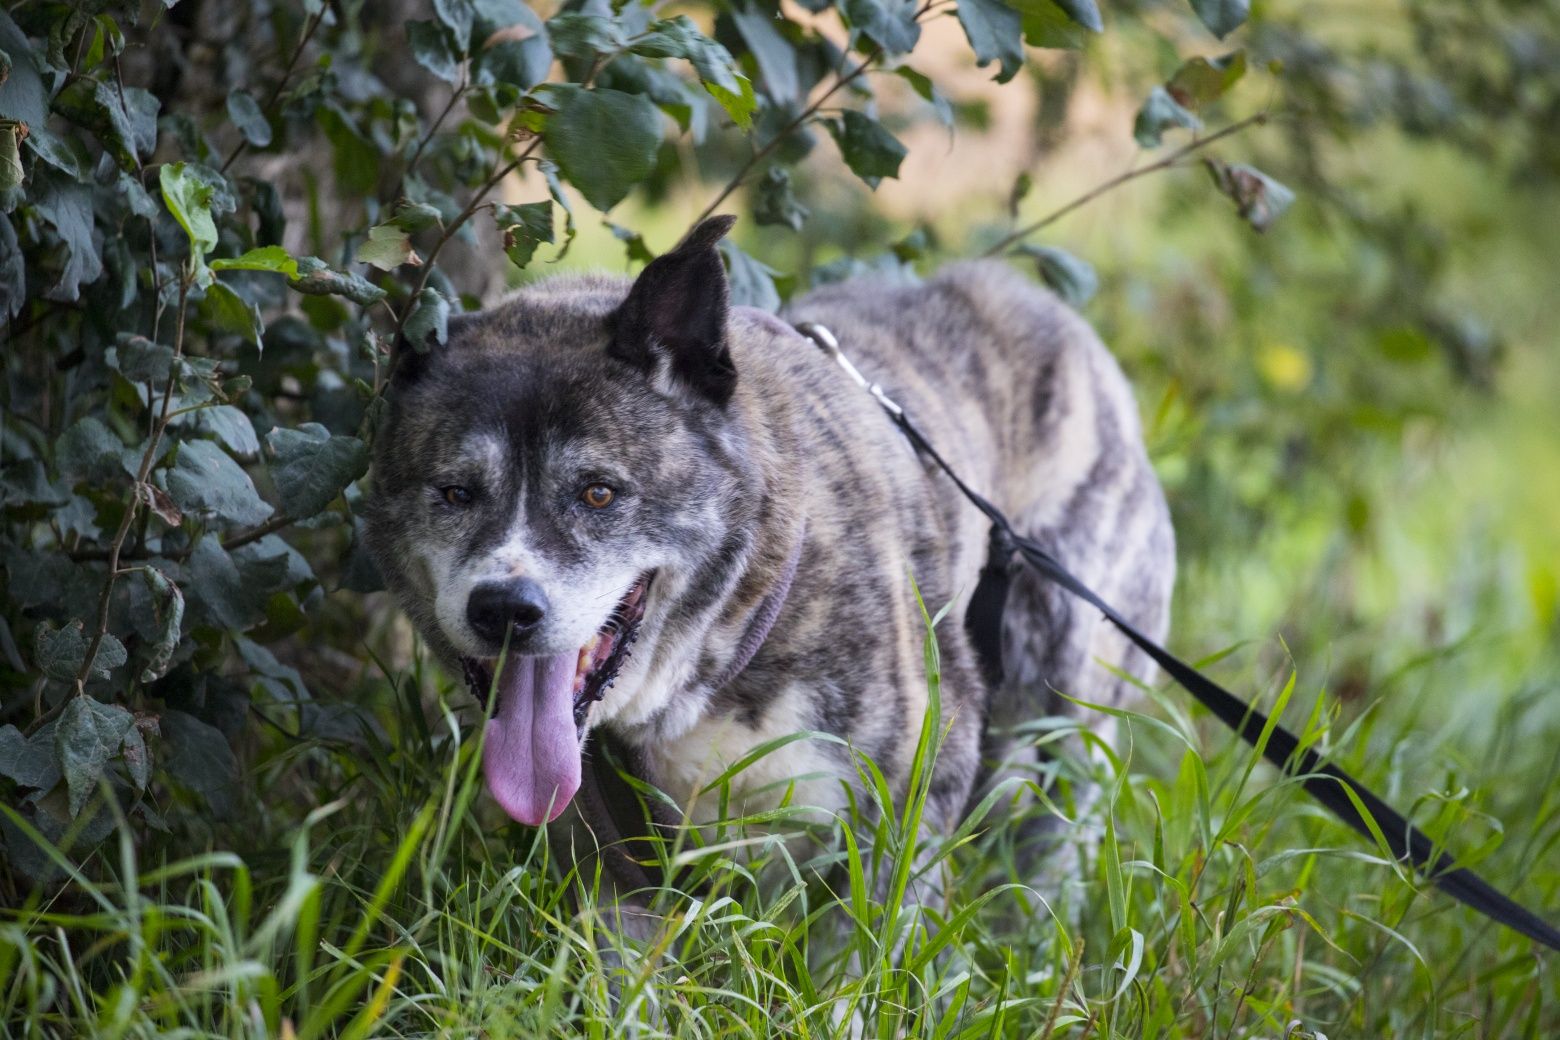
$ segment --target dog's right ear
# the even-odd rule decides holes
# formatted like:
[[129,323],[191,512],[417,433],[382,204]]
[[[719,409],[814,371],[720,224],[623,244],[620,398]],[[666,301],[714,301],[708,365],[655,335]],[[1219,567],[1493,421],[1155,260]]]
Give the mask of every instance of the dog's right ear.
[[737,219],[728,215],[707,219],[694,228],[676,248],[650,262],[633,285],[628,296],[613,318],[609,355],[651,375],[664,363],[673,379],[722,407],[734,393],[737,377],[727,341],[729,294],[726,273],[716,245]]

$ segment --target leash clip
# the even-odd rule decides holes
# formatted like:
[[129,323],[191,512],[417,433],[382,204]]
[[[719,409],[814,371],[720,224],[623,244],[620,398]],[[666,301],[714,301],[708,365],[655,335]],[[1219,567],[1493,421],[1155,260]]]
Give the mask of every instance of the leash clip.
[[832,357],[858,385],[867,390],[885,410],[897,419],[903,416],[903,409],[887,395],[880,384],[869,381],[841,350],[837,339],[827,327],[813,322],[804,322],[795,326],[798,331],[811,340],[826,354]]

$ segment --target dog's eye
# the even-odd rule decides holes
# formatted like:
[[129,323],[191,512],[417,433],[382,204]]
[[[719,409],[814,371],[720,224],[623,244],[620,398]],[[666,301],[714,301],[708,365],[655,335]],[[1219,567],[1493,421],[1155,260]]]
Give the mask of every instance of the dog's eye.
[[602,509],[609,505],[615,497],[615,492],[610,486],[600,483],[594,483],[583,489],[580,495],[580,500],[592,509]]
[[470,505],[474,497],[472,492],[467,487],[456,485],[449,485],[439,489],[444,501],[452,506],[463,507]]

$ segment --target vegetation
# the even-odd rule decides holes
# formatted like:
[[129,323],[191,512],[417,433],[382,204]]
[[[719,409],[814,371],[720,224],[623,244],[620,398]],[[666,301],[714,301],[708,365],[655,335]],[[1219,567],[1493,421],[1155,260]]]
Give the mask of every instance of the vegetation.
[[[576,905],[543,837],[502,818],[476,782],[482,715],[410,638],[357,545],[357,505],[394,345],[440,350],[450,315],[511,284],[581,263],[635,270],[703,213],[744,215],[725,257],[737,299],[771,309],[808,285],[869,270],[910,278],[954,257],[991,253],[1027,265],[1096,324],[1132,373],[1182,542],[1174,646],[1288,719],[1462,858],[1552,920],[1560,908],[1560,659],[1560,470],[1550,228],[1560,226],[1560,9],[1536,2],[1315,5],[1237,0],[908,0],[526,5],[517,0],[17,1],[0,14],[0,575],[0,1022],[15,1036],[608,1036],[638,1022],[642,1035],[709,1036],[1554,1036],[1560,1021],[1554,957],[1462,909],[1324,815],[1170,687],[1149,690],[1116,749],[1072,739],[1072,724],[1036,718],[1034,736],[1061,751],[1051,811],[1073,820],[1078,864],[1045,888],[1011,875],[1002,832],[975,818],[938,844],[947,898],[923,905],[908,867],[918,794],[872,790],[886,822],[836,821],[805,856],[769,836],[798,806],[665,848],[687,881],[656,896],[665,924],[648,948],[611,947],[591,899]],[[1105,795],[1086,808],[1072,799],[1091,780]]]

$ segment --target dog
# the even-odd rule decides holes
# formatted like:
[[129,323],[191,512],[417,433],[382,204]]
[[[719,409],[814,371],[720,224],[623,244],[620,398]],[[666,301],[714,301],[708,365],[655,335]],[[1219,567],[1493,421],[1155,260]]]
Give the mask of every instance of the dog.
[[[868,755],[894,790],[904,791],[929,700],[919,602],[964,608],[987,556],[987,523],[910,444],[872,397],[794,327],[806,321],[828,327],[858,367],[901,404],[958,472],[1147,634],[1164,637],[1175,564],[1169,511],[1143,445],[1135,402],[1123,373],[1088,325],[1055,297],[999,262],[957,262],[926,281],[854,280],[817,289],[792,302],[783,317],[732,304],[718,245],[735,218],[708,219],[635,278],[559,275],[519,290],[493,307],[452,319],[445,347],[399,354],[377,443],[365,538],[389,586],[437,657],[492,703],[482,758],[488,792],[513,819],[536,827],[556,822],[589,778],[592,737],[609,734],[630,752],[634,772],[702,821],[719,811],[708,783],[757,746],[805,731],[840,739],[792,741],[732,777],[727,803],[749,813],[789,799],[827,812],[844,811],[859,778],[854,755]],[[1078,711],[1063,695],[1116,706],[1152,665],[1088,607],[1027,573],[1016,573],[1002,629],[1002,681],[988,682],[962,625],[939,626],[941,740],[922,825],[946,833],[1002,772],[1033,767],[1035,751],[1010,733],[1025,720]]]

